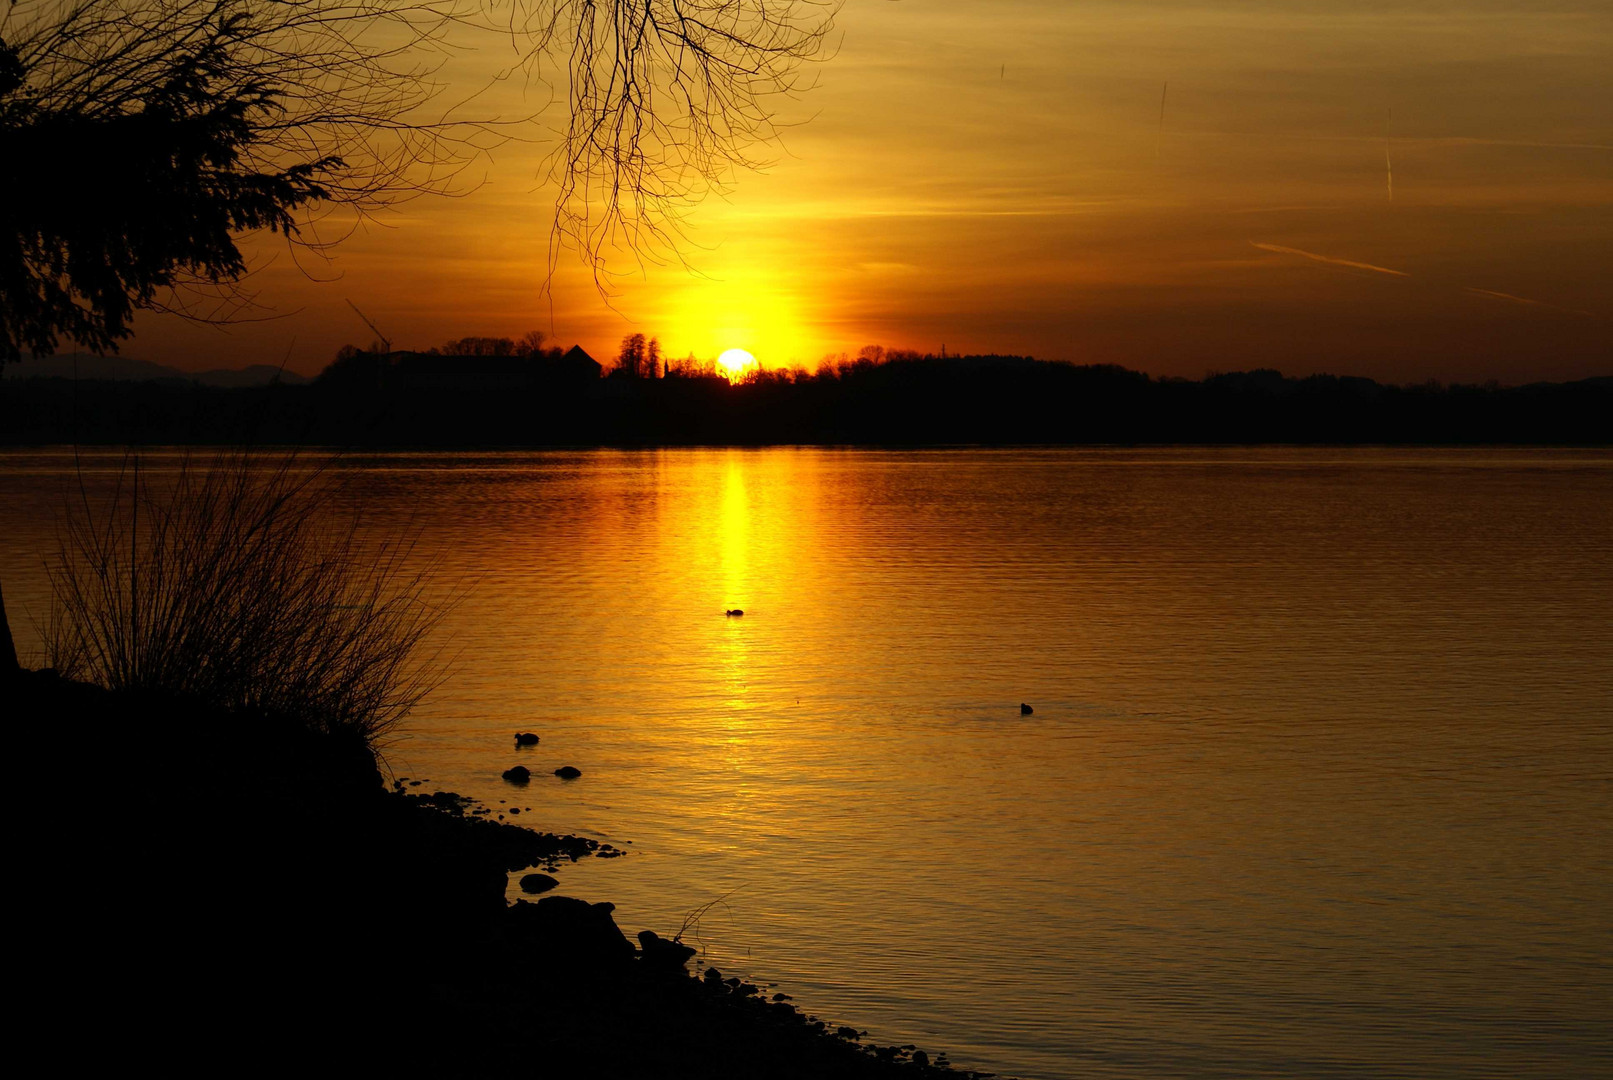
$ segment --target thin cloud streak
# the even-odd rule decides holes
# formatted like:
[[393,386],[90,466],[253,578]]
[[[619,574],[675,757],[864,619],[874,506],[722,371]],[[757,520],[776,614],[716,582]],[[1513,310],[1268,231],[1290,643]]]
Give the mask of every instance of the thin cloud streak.
[[1393,276],[1406,277],[1411,276],[1404,272],[1363,262],[1319,254],[1295,248],[1272,244],[1250,241],[1251,245],[1255,248],[1274,253],[1298,256],[1321,263],[1365,270]]
[[[474,198],[415,202],[340,248],[340,289],[306,282],[285,259],[265,276],[275,308],[306,313],[235,337],[226,348],[242,362],[279,363],[295,333],[294,368],[312,374],[365,330],[340,297],[348,294],[402,344],[420,346],[468,334],[516,336],[535,326],[604,357],[633,329],[656,335],[677,356],[743,347],[769,361],[851,351],[864,344],[1007,352],[1125,364],[1165,376],[1233,369],[1253,356],[1295,374],[1328,369],[1387,379],[1526,380],[1608,374],[1607,254],[1613,241],[1606,57],[1613,51],[1613,13],[1606,0],[1550,0],[1574,18],[1522,10],[1516,1],[1279,2],[1000,0],[993,4],[846,4],[844,46],[805,101],[780,103],[786,144],[760,153],[774,164],[691,214],[693,277],[674,264],[625,281],[608,308],[580,263],[559,275],[552,304],[539,294],[552,192],[532,189],[549,149],[534,142],[503,149]],[[146,318],[134,347],[154,360],[220,367],[215,332]],[[491,38],[453,60],[467,86],[505,67]],[[1587,318],[1464,288],[1482,280],[1596,314]],[[523,89],[506,82],[493,91],[500,115],[530,111]],[[1366,259],[1372,253],[1417,269],[1408,272]],[[1251,247],[1251,230],[1282,238]]]
[[[1399,134],[1393,138],[1402,145],[1428,149],[1471,147],[1488,147],[1613,152],[1613,144],[1594,142],[1549,141],[1468,136]],[[1248,143],[1253,141],[1276,142],[1285,141],[1330,144],[1371,144],[1382,141],[1382,136],[1370,134],[1335,134],[1282,130],[1252,131],[1234,128],[1203,127],[1198,129],[1173,132],[1173,137],[1198,140],[1225,139]]]
[[1471,293],[1526,305],[1593,318],[1597,317],[1593,313],[1579,309],[1567,308],[1553,304],[1499,291],[1474,287],[1469,287],[1465,290]]
[[963,200],[953,203],[912,204],[892,207],[869,206],[849,207],[821,201],[804,201],[789,205],[779,205],[729,211],[726,216],[731,221],[854,221],[866,219],[964,219],[1015,218],[1057,218],[1087,216],[1125,206],[1147,206],[1140,202],[1125,202],[1115,199],[1050,202],[1017,209],[996,209],[970,204]]
[[[1250,241],[1255,248],[1274,253],[1293,255],[1319,262],[1359,269],[1400,277],[1411,277],[1405,272],[1358,261],[1328,256],[1280,245]],[[1593,313],[1579,309],[1569,308],[1500,291],[1474,287],[1462,287],[1466,292],[1486,297],[1544,309],[1592,318],[1598,318]]]

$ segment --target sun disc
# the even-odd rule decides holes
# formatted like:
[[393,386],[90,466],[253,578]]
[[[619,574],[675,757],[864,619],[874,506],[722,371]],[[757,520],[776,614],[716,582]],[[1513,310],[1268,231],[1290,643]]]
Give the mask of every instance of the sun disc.
[[718,359],[719,365],[730,373],[737,373],[756,364],[755,357],[750,353],[742,349],[735,348],[723,352]]

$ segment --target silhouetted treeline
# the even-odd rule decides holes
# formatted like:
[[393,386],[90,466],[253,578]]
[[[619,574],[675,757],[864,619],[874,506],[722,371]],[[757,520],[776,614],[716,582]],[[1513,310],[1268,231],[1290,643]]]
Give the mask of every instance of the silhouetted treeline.
[[463,372],[443,357],[350,355],[312,385],[229,389],[211,387],[0,378],[0,441],[13,445],[69,442],[152,443],[290,442],[379,446],[518,446],[614,444],[1413,443],[1607,444],[1613,441],[1613,377],[1515,387],[1451,385],[1392,386],[1357,377],[1287,378],[1270,369],[1214,375],[1202,380],[1157,379],[1115,366],[1084,366],[1000,356],[942,357],[895,354],[829,366],[820,374],[764,372],[737,386],[715,378],[606,379],[580,349],[567,360],[544,353],[530,368],[504,361]]

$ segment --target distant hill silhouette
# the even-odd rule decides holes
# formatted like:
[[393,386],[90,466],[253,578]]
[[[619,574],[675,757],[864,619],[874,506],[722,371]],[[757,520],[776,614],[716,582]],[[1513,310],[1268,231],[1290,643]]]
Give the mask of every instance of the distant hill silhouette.
[[1270,369],[1215,374],[1202,380],[1161,378],[1109,365],[1082,366],[1010,356],[935,357],[906,354],[841,363],[820,375],[765,373],[740,386],[709,378],[602,378],[591,358],[552,350],[526,358],[347,352],[312,384],[227,388],[171,379],[137,382],[7,376],[0,380],[0,443],[227,443],[241,441],[394,447],[735,444],[1193,444],[1244,443],[1613,444],[1613,377],[1515,387],[1456,385],[1393,386],[1349,375],[1290,378]]
[[304,376],[269,365],[252,365],[238,369],[215,369],[198,372],[188,372],[155,362],[113,355],[70,354],[41,358],[26,358],[1,370],[0,378],[11,379],[50,378],[121,381],[144,381],[163,380],[200,383],[209,386],[232,388],[264,386],[276,381],[289,385],[301,385],[310,381]]

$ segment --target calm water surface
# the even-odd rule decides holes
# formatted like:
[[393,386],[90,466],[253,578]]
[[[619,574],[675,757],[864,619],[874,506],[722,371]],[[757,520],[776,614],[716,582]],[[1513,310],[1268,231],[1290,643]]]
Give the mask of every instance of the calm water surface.
[[[689,911],[723,897],[697,924],[709,964],[780,985],[817,1016],[867,1027],[874,1038],[947,1050],[956,1063],[1031,1077],[1574,1077],[1613,1074],[1613,453],[1479,450],[851,451],[776,449],[350,457],[342,466],[371,521],[416,523],[446,588],[466,593],[446,628],[454,673],[387,754],[395,773],[475,796],[527,825],[631,842],[632,857],[566,868],[562,892],[615,903],[624,930],[678,931]],[[25,653],[46,592],[40,562],[72,456],[46,450],[0,454],[4,588]],[[544,775],[520,792],[498,778],[519,760]],[[94,489],[118,462],[102,454],[85,462]],[[536,751],[512,751],[512,731],[540,732]],[[546,776],[563,763],[584,771],[570,784]]]

